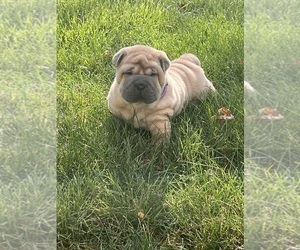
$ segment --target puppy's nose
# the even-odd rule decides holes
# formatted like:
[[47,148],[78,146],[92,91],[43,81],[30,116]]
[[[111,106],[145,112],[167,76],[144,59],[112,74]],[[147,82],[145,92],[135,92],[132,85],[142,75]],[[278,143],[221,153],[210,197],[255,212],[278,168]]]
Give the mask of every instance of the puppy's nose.
[[146,87],[146,84],[142,83],[135,83],[134,85],[139,91],[143,91]]

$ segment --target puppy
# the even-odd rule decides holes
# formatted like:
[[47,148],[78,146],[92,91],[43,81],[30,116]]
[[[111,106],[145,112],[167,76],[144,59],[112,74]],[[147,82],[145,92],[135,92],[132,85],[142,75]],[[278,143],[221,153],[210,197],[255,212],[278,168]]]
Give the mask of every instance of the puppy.
[[137,45],[123,48],[116,53],[113,58],[113,62],[116,67],[116,76],[111,86],[107,97],[109,110],[115,115],[133,123],[134,127],[148,129],[151,133],[153,137],[158,138],[160,142],[168,142],[171,131],[170,119],[180,113],[185,104],[190,101],[196,99],[202,99],[207,96],[208,92],[215,91],[215,87],[206,77],[200,63],[199,59],[193,54],[185,54],[176,59],[171,62],[165,52],[143,45]]

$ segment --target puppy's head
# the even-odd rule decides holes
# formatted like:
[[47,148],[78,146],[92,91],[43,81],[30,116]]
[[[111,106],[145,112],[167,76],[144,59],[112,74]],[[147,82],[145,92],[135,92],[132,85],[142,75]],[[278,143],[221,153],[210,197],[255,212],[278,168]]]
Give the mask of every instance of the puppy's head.
[[142,102],[148,104],[152,103],[159,99],[166,83],[165,74],[170,65],[170,61],[165,53],[150,47],[141,45],[137,45],[123,48],[114,55],[113,62],[117,66],[116,77],[116,81],[119,85],[122,97],[128,102],[131,103]]

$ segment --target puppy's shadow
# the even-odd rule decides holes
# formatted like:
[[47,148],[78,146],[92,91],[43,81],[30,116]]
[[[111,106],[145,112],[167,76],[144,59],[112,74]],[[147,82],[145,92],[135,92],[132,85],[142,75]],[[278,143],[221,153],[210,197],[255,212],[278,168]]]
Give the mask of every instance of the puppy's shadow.
[[137,129],[133,127],[133,125],[121,119],[114,116],[110,116],[106,121],[105,125],[107,133],[107,139],[106,143],[107,143],[109,147],[113,147],[120,150],[124,149],[124,147],[134,149],[138,151],[147,149],[150,145],[152,141],[151,140],[151,136],[150,132],[144,129]]
[[132,124],[130,124],[116,117],[112,116],[107,119],[105,123],[106,131],[106,142],[107,147],[114,150],[114,154],[116,155],[116,159],[120,159],[124,162],[137,164],[144,168],[150,168],[155,171],[160,171],[165,169],[167,164],[166,163],[170,157],[169,153],[173,147],[172,142],[169,144],[158,144],[157,140],[153,139],[149,131],[142,129],[135,129]]

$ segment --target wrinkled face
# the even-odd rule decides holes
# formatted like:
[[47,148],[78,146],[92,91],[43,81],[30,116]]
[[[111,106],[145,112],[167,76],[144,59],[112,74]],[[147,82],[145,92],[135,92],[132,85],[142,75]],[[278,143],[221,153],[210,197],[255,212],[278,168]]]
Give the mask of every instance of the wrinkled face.
[[127,102],[132,103],[142,102],[148,104],[152,103],[159,99],[163,88],[166,83],[165,80],[165,71],[170,66],[170,62],[165,53],[146,46],[134,46],[132,47],[127,47],[122,49],[114,56],[113,61],[116,64],[117,68],[116,80],[119,85],[119,88],[122,96]]

